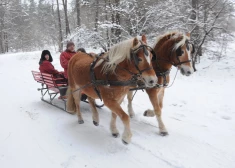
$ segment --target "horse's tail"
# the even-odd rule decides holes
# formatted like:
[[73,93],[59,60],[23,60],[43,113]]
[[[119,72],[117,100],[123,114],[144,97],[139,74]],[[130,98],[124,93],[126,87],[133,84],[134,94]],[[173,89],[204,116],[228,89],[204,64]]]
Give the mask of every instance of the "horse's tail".
[[75,100],[73,96],[72,89],[69,87],[68,86],[67,93],[67,104],[66,102],[67,106],[67,109],[66,109],[68,112],[73,114],[76,113],[76,105]]

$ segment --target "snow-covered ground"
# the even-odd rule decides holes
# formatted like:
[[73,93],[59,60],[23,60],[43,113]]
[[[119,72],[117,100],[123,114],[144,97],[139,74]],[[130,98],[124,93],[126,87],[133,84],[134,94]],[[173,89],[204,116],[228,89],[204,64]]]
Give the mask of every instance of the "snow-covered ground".
[[[147,118],[143,116],[143,112],[148,108],[152,108],[145,92],[138,92],[134,100],[134,109],[137,114],[135,118],[131,120],[131,126],[133,134],[132,142],[127,146],[123,145],[120,138],[115,139],[111,135],[109,129],[110,116],[111,114],[107,108],[100,109],[100,126],[97,127],[92,124],[91,113],[88,105],[83,103],[82,110],[85,122],[82,126],[78,124],[76,115],[71,115],[47,104],[40,100],[40,93],[36,90],[40,85],[34,81],[30,71],[33,70],[38,70],[38,63],[41,52],[35,52],[8,54],[0,55],[0,88],[1,92],[0,105],[0,168],[80,168],[84,167],[91,168],[118,168],[122,167],[135,168],[235,168],[235,75],[235,44],[231,45],[226,58],[218,62],[212,63],[206,59],[203,59],[198,67],[198,71],[190,77],[185,77],[178,74],[174,85],[166,90],[163,113],[163,119],[170,135],[162,138],[158,133],[157,123],[155,118]],[[62,70],[59,63],[59,53],[53,53],[55,67]],[[118,127],[121,133],[123,130],[122,123],[118,119]],[[126,111],[127,100],[122,105]],[[174,76],[175,68],[172,72],[172,76]]]

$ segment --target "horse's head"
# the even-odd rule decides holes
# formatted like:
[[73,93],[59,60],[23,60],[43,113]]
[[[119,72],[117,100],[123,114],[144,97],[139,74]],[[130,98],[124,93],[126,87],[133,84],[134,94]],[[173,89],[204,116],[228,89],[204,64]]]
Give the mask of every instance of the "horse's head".
[[178,34],[175,35],[176,37],[173,36],[173,38],[175,38],[177,42],[176,42],[172,51],[173,52],[172,55],[171,60],[174,64],[173,65],[178,67],[179,68],[182,75],[190,76],[194,71],[192,65],[192,60],[191,62],[192,55],[194,52],[194,47],[193,43],[189,42],[190,38],[190,34],[188,32],[185,36],[185,34],[178,35]]
[[147,87],[153,87],[155,86],[157,82],[157,78],[155,73],[152,67],[152,61],[151,63],[152,57],[152,50],[147,44],[146,36],[144,34],[139,40],[137,37],[133,39],[133,45],[131,49],[131,61],[132,63],[130,67],[132,72],[133,72],[136,74],[142,75],[141,76],[144,82]]

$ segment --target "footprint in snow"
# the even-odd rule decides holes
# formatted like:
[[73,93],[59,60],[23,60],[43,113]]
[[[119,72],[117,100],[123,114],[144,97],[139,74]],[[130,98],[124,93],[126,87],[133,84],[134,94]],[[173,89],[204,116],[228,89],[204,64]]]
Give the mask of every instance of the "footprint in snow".
[[25,111],[32,120],[36,120],[38,117],[38,113],[28,112],[30,111]]
[[226,120],[230,120],[233,119],[229,116],[221,116],[222,119]]

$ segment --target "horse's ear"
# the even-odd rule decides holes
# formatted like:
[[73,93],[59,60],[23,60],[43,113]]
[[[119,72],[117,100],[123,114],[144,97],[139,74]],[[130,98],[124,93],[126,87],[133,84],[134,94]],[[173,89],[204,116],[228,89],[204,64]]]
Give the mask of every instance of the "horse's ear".
[[191,35],[189,31],[187,34],[186,32],[186,36],[188,36],[190,38]]
[[139,45],[138,44],[139,42],[137,38],[135,37],[133,41],[133,46]]
[[142,41],[145,43],[147,43],[147,39],[145,35],[142,35]]

